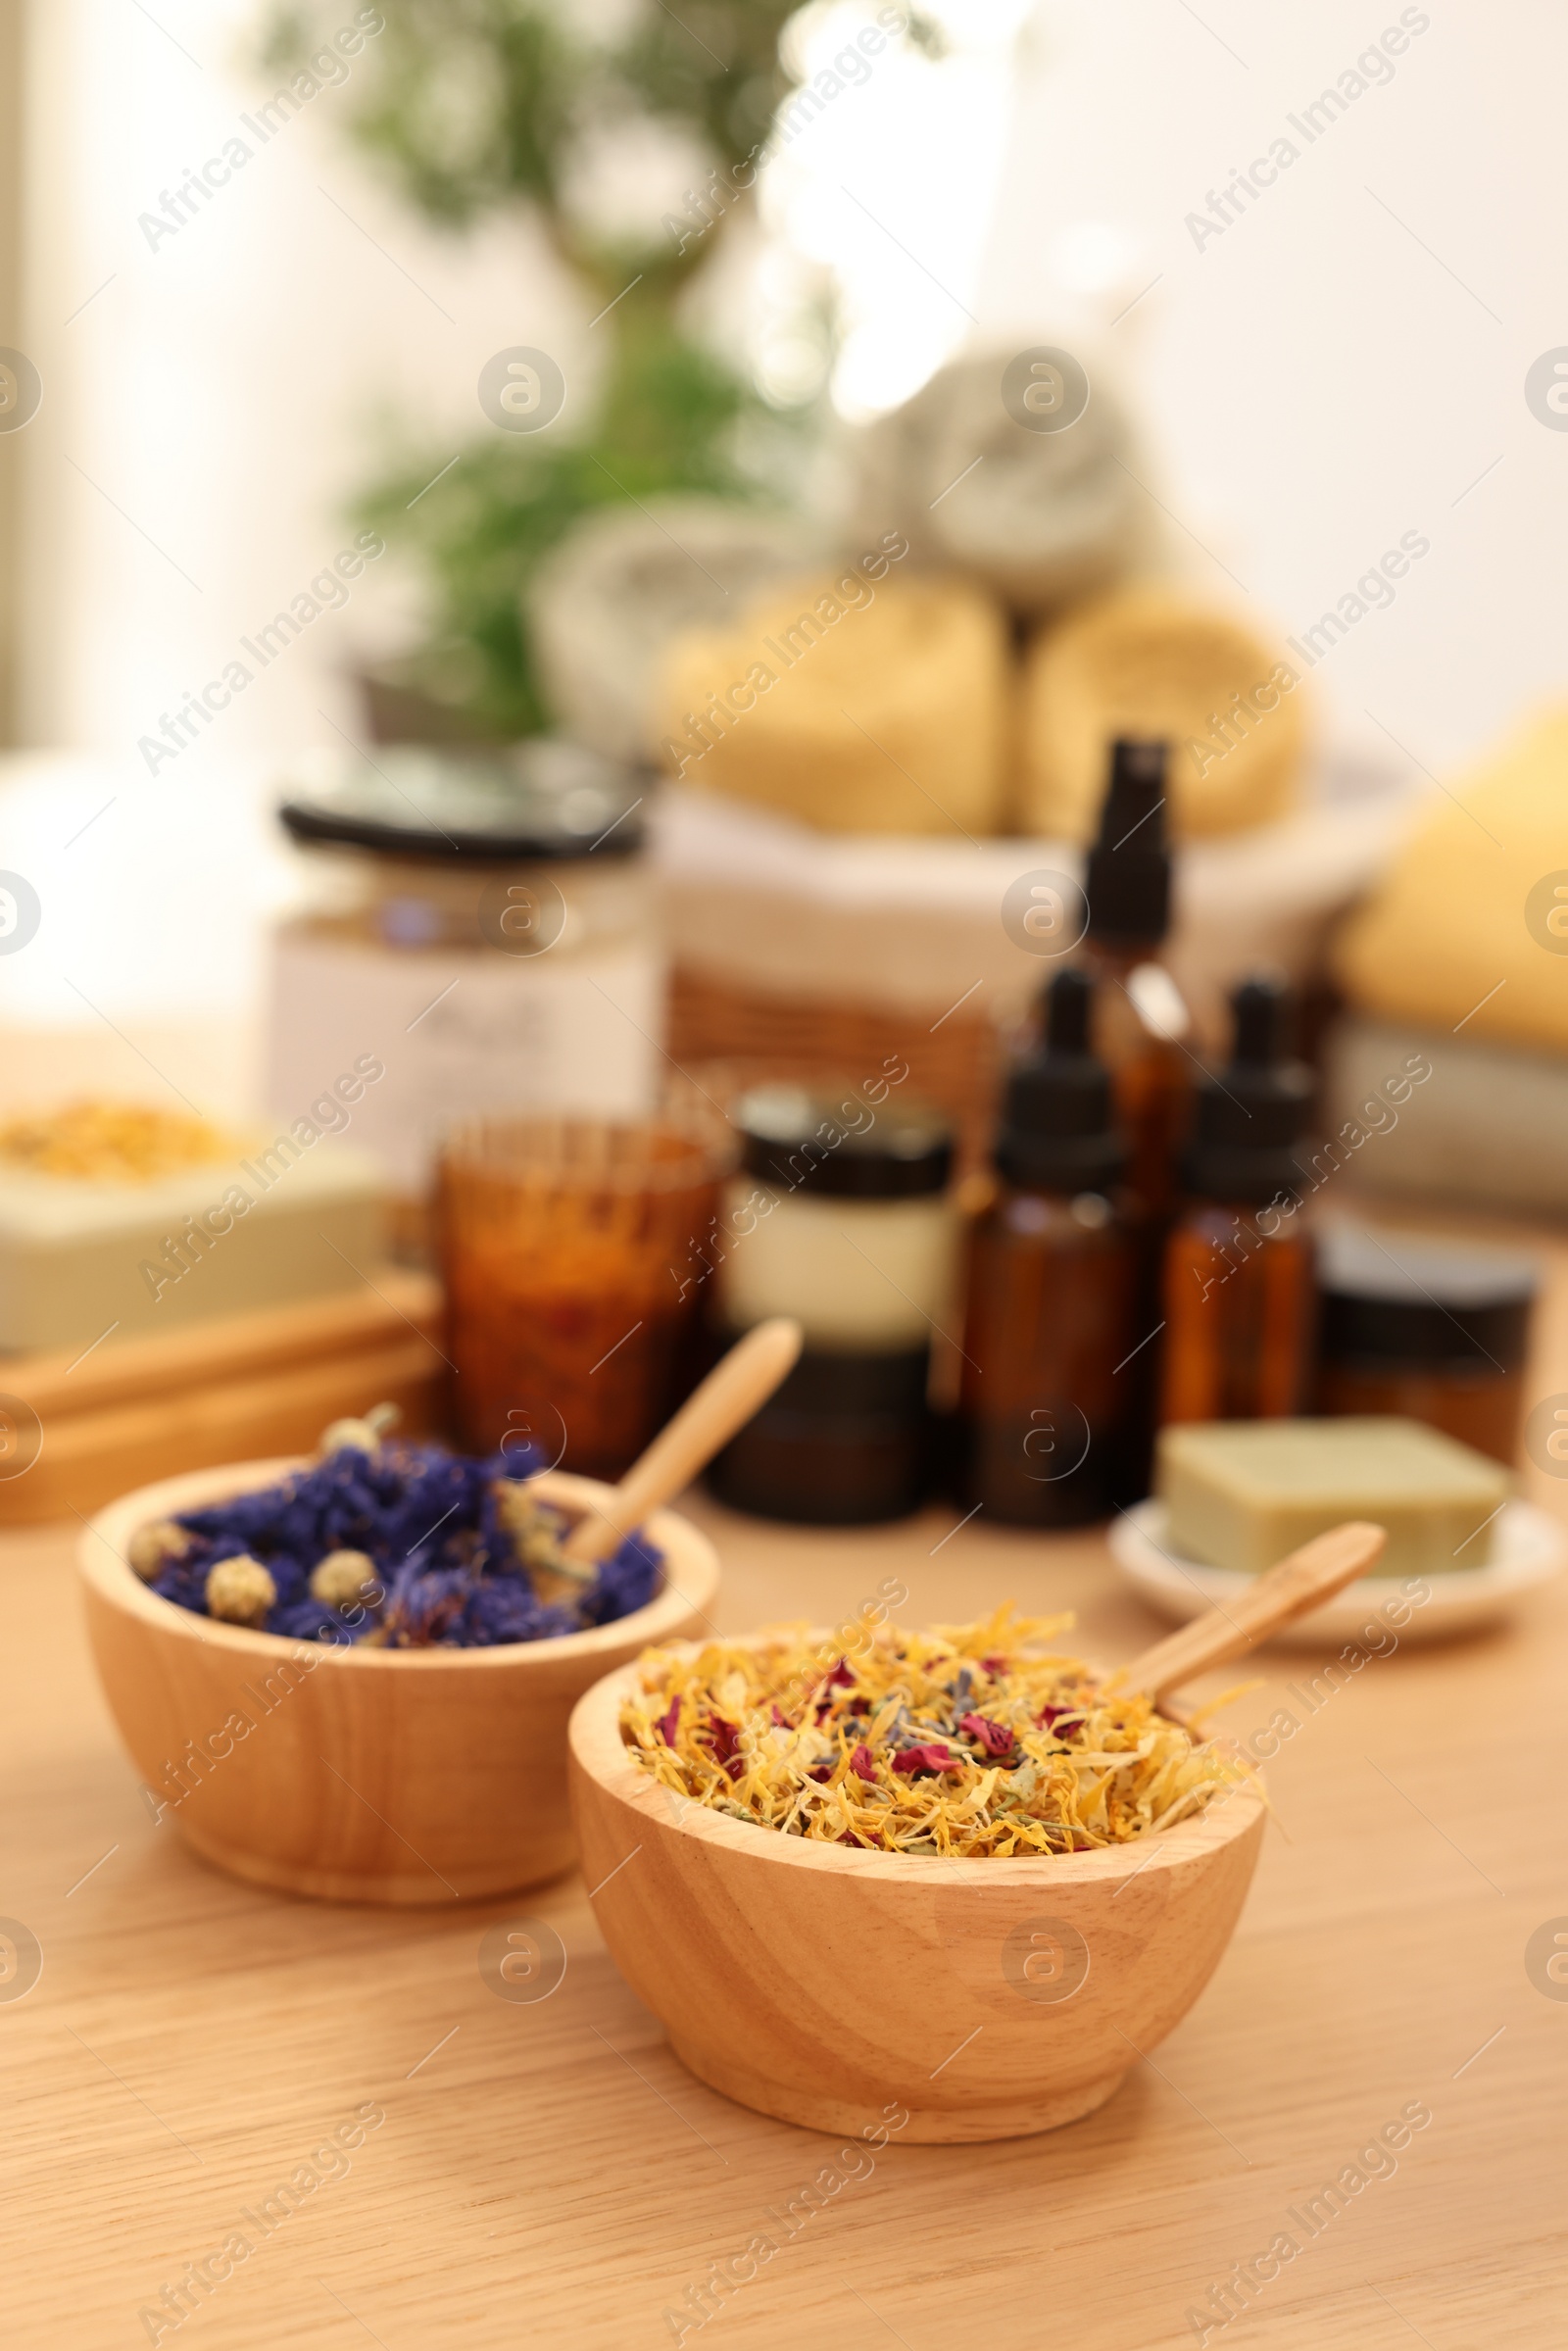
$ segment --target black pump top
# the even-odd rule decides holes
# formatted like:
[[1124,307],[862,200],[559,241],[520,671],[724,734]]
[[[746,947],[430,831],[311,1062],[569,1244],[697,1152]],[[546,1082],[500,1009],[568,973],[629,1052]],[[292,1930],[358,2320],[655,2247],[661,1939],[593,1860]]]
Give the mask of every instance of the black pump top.
[[1097,839],[1087,861],[1088,936],[1111,944],[1153,949],[1164,937],[1169,927],[1170,862],[1165,817],[1168,746],[1162,741],[1120,738],[1112,746],[1110,774]]
[[1081,969],[1069,966],[1057,974],[1046,994],[1047,1023],[1045,1048],[1015,1066],[1007,1084],[1003,1125],[994,1155],[998,1170],[1007,1182],[1022,1189],[1075,1195],[1104,1189],[1116,1181],[1127,1153],[1115,1127],[1110,1078],[1103,1064],[1090,1052],[1088,1040],[1093,982]]
[[1313,1090],[1311,1071],[1290,1054],[1292,1009],[1289,994],[1282,981],[1260,974],[1243,983],[1231,998],[1235,1019],[1233,1058],[1224,1069],[1207,1074],[1197,1091],[1194,1125],[1183,1166],[1183,1183],[1188,1192],[1226,1201],[1267,1201],[1281,1192],[1296,1195],[1304,1179],[1293,1151],[1307,1128]]

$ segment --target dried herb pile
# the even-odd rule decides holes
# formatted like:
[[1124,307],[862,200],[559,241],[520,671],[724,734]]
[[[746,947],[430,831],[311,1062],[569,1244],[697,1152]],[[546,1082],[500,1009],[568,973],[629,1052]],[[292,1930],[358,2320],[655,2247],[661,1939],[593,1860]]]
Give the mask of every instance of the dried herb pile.
[[1113,1689],[1083,1662],[1045,1648],[1072,1619],[1017,1620],[1007,1606],[976,1624],[913,1633],[890,1627],[826,1668],[805,1627],[769,1635],[754,1645],[711,1643],[693,1654],[652,1649],[642,1659],[641,1690],[621,1708],[621,1737],[643,1767],[675,1793],[778,1832],[882,1850],[967,1856],[1063,1854],[1143,1838],[1199,1810],[1242,1770],[1156,1713],[1144,1694]]

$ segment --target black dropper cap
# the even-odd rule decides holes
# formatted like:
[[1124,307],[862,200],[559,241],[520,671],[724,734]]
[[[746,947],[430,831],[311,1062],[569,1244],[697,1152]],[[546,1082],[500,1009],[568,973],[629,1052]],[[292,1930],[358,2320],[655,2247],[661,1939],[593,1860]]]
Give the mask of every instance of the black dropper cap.
[[1118,738],[1112,745],[1110,775],[1101,816],[1099,835],[1087,861],[1088,936],[1110,945],[1154,948],[1169,928],[1170,859],[1165,819],[1167,746],[1163,741]]
[[1231,1000],[1236,1022],[1233,1058],[1221,1071],[1207,1073],[1197,1091],[1193,1131],[1181,1173],[1188,1192],[1226,1201],[1266,1201],[1281,1192],[1298,1194],[1304,1179],[1293,1151],[1307,1127],[1313,1090],[1311,1071],[1291,1055],[1291,1001],[1284,983],[1270,976],[1258,974],[1239,986]]
[[1075,1194],[1104,1189],[1115,1181],[1125,1163],[1126,1150],[1115,1128],[1111,1085],[1105,1066],[1091,1053],[1088,1040],[1093,982],[1082,970],[1069,966],[1058,973],[1046,993],[1047,1028],[1045,1048],[1015,1066],[1007,1083],[1003,1125],[994,1155],[997,1168],[1007,1182],[1023,1189]]

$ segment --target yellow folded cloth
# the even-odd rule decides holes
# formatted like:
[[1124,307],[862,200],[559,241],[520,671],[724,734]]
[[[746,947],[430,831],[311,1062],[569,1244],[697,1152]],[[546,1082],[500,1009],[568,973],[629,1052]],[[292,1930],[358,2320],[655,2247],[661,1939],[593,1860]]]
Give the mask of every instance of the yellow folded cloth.
[[1284,815],[1294,799],[1304,734],[1305,691],[1297,669],[1232,617],[1167,589],[1148,585],[1100,598],[1035,637],[1025,670],[1020,820],[1029,831],[1081,842],[1093,838],[1105,786],[1110,741],[1122,734],[1164,738],[1171,744],[1170,813],[1177,837],[1215,835],[1258,826]]
[[1494,757],[1437,803],[1402,847],[1383,884],[1345,927],[1335,958],[1338,975],[1350,1001],[1365,1011],[1448,1035],[1460,1028],[1466,1045],[1484,1038],[1568,1051],[1568,708],[1541,714]]
[[1008,686],[1006,630],[999,609],[983,591],[957,580],[887,576],[888,563],[907,552],[895,532],[879,554],[757,604],[733,630],[687,635],[669,649],[656,705],[662,763],[685,782],[777,809],[826,832],[978,835],[1000,822]]

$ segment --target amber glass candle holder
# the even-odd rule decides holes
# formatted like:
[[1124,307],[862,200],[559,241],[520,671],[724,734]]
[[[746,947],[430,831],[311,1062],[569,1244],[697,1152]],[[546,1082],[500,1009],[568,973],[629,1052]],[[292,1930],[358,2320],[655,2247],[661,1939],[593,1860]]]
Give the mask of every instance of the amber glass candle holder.
[[590,1117],[476,1118],[451,1133],[441,1158],[438,1203],[458,1425],[464,1442],[475,1451],[536,1452],[545,1464],[607,1479],[618,1478],[662,1424],[690,1378],[689,1339],[698,1299],[693,1259],[712,1228],[719,1183],[734,1157],[725,1130],[662,1123],[618,1123]]

